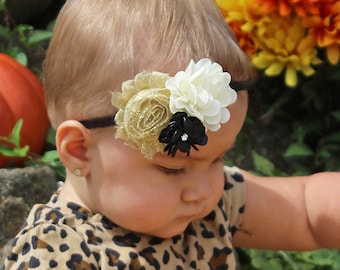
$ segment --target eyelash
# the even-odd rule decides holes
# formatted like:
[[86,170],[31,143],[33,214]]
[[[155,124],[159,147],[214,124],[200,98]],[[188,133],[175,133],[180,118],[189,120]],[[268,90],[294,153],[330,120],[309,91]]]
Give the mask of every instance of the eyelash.
[[180,175],[185,173],[185,169],[184,168],[178,169],[173,169],[160,166],[159,167],[158,166],[159,170],[167,175]]

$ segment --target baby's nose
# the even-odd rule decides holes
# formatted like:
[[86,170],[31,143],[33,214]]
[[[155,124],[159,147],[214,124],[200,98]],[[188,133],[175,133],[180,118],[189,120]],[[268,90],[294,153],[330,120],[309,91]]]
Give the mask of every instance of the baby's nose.
[[182,193],[182,200],[186,202],[201,201],[202,201],[208,198],[211,193],[211,184],[208,175],[204,173],[200,173],[195,176],[190,176],[193,178],[187,182],[189,182],[188,186],[185,187]]

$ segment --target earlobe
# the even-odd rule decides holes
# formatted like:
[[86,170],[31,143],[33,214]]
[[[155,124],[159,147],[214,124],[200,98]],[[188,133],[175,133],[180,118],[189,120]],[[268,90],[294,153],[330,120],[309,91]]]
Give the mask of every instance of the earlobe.
[[72,172],[76,170],[80,170],[82,172],[82,176],[86,176],[89,171],[89,153],[88,148],[91,144],[92,138],[91,132],[87,129],[80,123],[74,120],[67,120],[60,125],[57,130],[56,139],[56,144],[59,157],[61,161],[65,166],[68,170]]

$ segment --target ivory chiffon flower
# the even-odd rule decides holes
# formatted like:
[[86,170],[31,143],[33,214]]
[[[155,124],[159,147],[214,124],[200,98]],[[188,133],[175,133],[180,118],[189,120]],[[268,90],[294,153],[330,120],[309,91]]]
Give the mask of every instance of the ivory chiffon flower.
[[237,95],[235,91],[229,85],[232,76],[227,72],[223,72],[222,67],[217,63],[213,63],[210,59],[204,58],[195,63],[192,59],[185,71],[180,71],[173,77],[167,80],[165,86],[171,91],[170,100],[170,109],[172,113],[181,112],[186,112],[189,116],[193,116],[199,119],[208,130],[216,131],[220,128],[220,124],[228,121],[230,117],[230,112],[226,107],[236,101]]

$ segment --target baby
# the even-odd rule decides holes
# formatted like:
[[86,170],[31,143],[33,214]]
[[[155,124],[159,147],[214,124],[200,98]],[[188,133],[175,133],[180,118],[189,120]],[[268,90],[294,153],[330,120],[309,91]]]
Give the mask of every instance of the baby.
[[35,204],[22,229],[14,240],[3,269],[235,269],[237,264],[233,247],[246,247],[264,249],[308,250],[320,248],[340,248],[340,203],[340,173],[326,172],[304,177],[279,178],[255,176],[235,167],[224,167],[224,154],[232,147],[245,119],[248,101],[247,88],[253,74],[248,60],[239,47],[213,0],[68,0],[59,14],[44,66],[43,72],[47,106],[51,122],[57,130],[56,141],[58,153],[68,173],[65,181],[47,204]]

